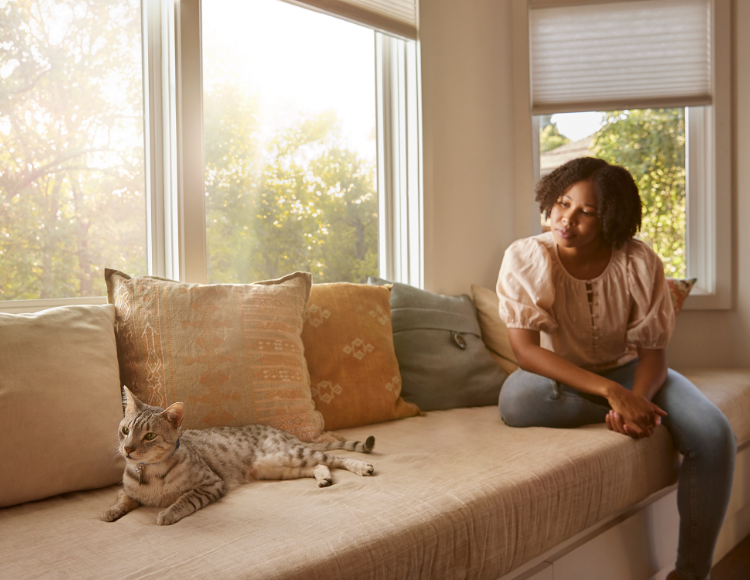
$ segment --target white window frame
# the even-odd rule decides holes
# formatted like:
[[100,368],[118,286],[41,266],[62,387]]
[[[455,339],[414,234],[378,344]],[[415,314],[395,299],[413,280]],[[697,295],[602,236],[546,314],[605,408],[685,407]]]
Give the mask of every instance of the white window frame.
[[[687,275],[698,279],[683,308],[690,310],[718,310],[732,308],[731,125],[731,0],[711,0],[712,18],[712,75],[713,105],[704,107],[686,107]],[[541,232],[537,206],[534,201],[533,188],[539,176],[539,127],[531,112],[529,57],[529,12],[530,8],[574,5],[577,0],[513,0],[513,64],[515,119],[514,132],[518,154],[515,179],[516,193],[515,215],[518,226],[517,238]],[[586,3],[597,4],[624,0],[586,0]]]
[[[149,274],[192,283],[207,283],[201,35],[201,0],[142,0],[143,69],[146,201]],[[421,103],[418,41],[406,41],[375,31],[376,56],[378,197],[379,201],[379,275],[388,279],[423,287],[423,192],[421,142]],[[42,300],[0,301],[0,312],[16,313],[37,311],[52,307],[75,304],[107,304],[106,296]]]

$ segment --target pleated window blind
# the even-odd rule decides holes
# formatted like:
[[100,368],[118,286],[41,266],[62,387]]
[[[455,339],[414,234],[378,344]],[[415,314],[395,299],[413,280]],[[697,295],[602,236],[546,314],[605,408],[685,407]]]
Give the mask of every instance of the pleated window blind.
[[418,36],[418,0],[285,0],[289,2],[305,6],[400,37],[417,40]]
[[591,4],[564,7],[532,8],[530,12],[530,41],[532,110],[534,114],[667,106],[693,106],[710,104],[712,99],[711,64],[711,0],[647,0],[643,1]]

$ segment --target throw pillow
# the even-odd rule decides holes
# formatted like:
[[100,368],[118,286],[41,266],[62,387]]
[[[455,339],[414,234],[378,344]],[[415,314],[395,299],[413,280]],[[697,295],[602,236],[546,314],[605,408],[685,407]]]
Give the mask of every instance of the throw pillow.
[[[391,309],[393,321],[394,345],[402,377],[402,395],[405,400],[416,404],[424,411],[497,404],[500,389],[507,375],[493,360],[483,342],[475,307],[469,296],[444,296],[395,282],[391,291]],[[384,280],[370,277],[369,284],[391,284]]]
[[473,298],[478,312],[478,317],[483,340],[496,362],[506,373],[510,374],[519,368],[517,360],[510,345],[507,327],[499,315],[499,299],[495,291],[472,284],[471,289]]
[[689,293],[697,280],[696,278],[683,279],[671,278],[666,279],[670,293],[675,312],[675,315],[679,314]]
[[394,350],[388,289],[349,283],[313,284],[307,315],[302,335],[311,381],[312,392],[317,408],[323,415],[326,429],[332,430],[370,424],[417,415],[421,412],[416,405],[404,401],[401,397],[401,379],[398,362]]
[[109,302],[115,305],[117,317],[117,339],[121,381],[145,403],[165,408],[178,400],[186,404],[185,429],[244,425],[252,423],[267,424],[286,431],[303,440],[313,440],[322,433],[323,417],[315,410],[310,391],[309,378],[301,337],[303,318],[311,286],[311,274],[298,272],[279,279],[244,285],[221,284],[205,285],[182,283],[148,276],[133,278],[121,272],[107,269],[105,273]]
[[102,487],[118,482],[122,477],[124,462],[114,457],[114,448],[117,444],[117,426],[123,415],[121,401],[114,327],[115,313],[111,305],[94,306],[67,306],[30,314],[0,314],[0,453],[0,507],[36,500],[61,493]]

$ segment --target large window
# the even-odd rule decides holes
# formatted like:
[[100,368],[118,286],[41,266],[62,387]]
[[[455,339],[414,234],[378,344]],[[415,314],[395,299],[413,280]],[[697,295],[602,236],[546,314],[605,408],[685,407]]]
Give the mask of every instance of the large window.
[[315,281],[361,281],[374,274],[421,284],[421,173],[416,3],[408,1],[342,1],[332,6],[274,0],[33,0],[22,3],[0,0],[0,311],[29,311],[72,302],[104,303],[104,267],[116,268],[134,275],[149,274],[192,282],[251,282],[301,270],[312,271]]
[[217,0],[203,4],[203,93],[206,181],[207,266],[209,282],[246,282],[277,277],[296,270],[312,271],[315,282],[366,282],[368,275],[378,275],[378,205],[376,185],[376,107],[375,32],[371,29],[274,0]]
[[141,35],[141,13],[139,0],[39,0],[16,2],[0,1],[0,238],[0,301],[8,301],[100,296],[106,293],[103,274],[105,265],[137,274],[147,274],[147,248],[144,168]]

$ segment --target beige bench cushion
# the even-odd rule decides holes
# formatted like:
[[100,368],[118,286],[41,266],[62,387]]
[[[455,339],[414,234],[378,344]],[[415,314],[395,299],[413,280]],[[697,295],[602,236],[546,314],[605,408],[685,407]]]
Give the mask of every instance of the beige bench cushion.
[[[156,527],[157,508],[141,508],[110,525],[97,518],[113,501],[116,488],[69,494],[0,511],[0,577],[47,577],[66,569],[71,576],[105,578],[184,578],[193,577],[303,580],[428,579],[464,578],[494,580],[602,519],[636,503],[675,480],[675,455],[667,431],[660,427],[651,439],[635,441],[608,431],[601,425],[572,430],[514,429],[504,426],[495,407],[458,409],[343,431],[359,440],[372,433],[377,438],[376,451],[371,457],[377,476],[368,479],[335,469],[335,486],[318,490],[311,479],[277,482],[255,482],[235,489],[224,499],[167,528]],[[750,430],[750,370],[742,371],[688,373],[727,414],[737,433],[746,437]]]

